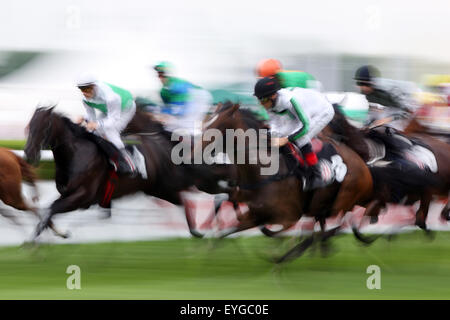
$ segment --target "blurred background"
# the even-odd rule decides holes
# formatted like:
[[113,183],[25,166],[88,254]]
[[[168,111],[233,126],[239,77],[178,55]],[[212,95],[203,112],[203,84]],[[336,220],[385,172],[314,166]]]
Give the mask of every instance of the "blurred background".
[[[80,96],[74,85],[77,76],[86,70],[95,73],[100,79],[128,89],[136,96],[143,96],[158,102],[160,85],[152,66],[160,60],[169,60],[175,65],[175,75],[211,90],[223,89],[250,95],[254,84],[256,63],[264,58],[275,58],[281,61],[284,68],[309,72],[321,82],[323,92],[344,92],[357,91],[353,78],[356,69],[363,64],[374,64],[381,72],[381,77],[414,86],[418,92],[440,93],[440,83],[449,83],[450,63],[448,35],[450,7],[446,0],[436,0],[431,3],[403,1],[375,1],[363,2],[352,0],[341,2],[322,0],[312,2],[300,1],[213,1],[200,0],[186,1],[155,1],[133,0],[122,2],[75,0],[43,0],[38,2],[18,1],[2,1],[0,15],[0,138],[24,138],[23,130],[37,103],[59,102],[57,109],[71,115],[83,114]],[[442,116],[448,117],[448,112],[440,108]]]
[[[380,84],[406,92],[413,100],[422,121],[442,132],[450,133],[449,91],[450,77],[450,6],[447,0],[420,1],[392,0],[345,1],[323,0],[308,1],[274,0],[188,0],[137,0],[117,1],[95,0],[0,1],[0,138],[15,150],[23,147],[25,136],[24,130],[36,106],[58,103],[57,110],[73,118],[85,113],[75,81],[80,73],[91,72],[102,80],[130,90],[135,96],[161,103],[159,92],[161,85],[152,67],[161,60],[170,61],[175,67],[175,75],[212,91],[223,90],[247,97],[250,104],[255,103],[252,93],[256,78],[255,68],[260,59],[275,58],[281,61],[285,69],[307,71],[322,83],[322,91],[341,100],[343,93],[360,92],[353,78],[359,66],[369,64],[376,66],[381,73]],[[450,232],[438,232],[433,243],[419,231],[399,235],[396,242],[379,241],[372,247],[361,247],[350,234],[335,241],[331,257],[324,259],[314,251],[276,273],[267,256],[280,254],[292,245],[258,237],[229,239],[219,246],[210,239],[203,240],[191,239],[187,231],[183,210],[138,194],[113,203],[113,218],[103,219],[97,208],[69,213],[55,219],[56,223],[73,234],[70,240],[59,240],[51,233],[44,234],[44,241],[71,244],[46,246],[34,251],[23,250],[17,246],[31,236],[37,221],[20,212],[22,226],[16,226],[0,216],[0,243],[12,247],[0,247],[0,299],[105,299],[385,299],[450,298],[450,292]],[[44,209],[58,197],[53,178],[53,162],[47,160],[39,169],[39,177],[49,179],[38,183],[42,193],[40,208]],[[395,207],[385,218],[385,228],[414,221],[414,210]],[[80,265],[82,272],[82,290],[67,290],[65,269],[72,264]],[[381,266],[383,274],[382,290],[368,291],[366,267],[373,264]],[[429,220],[432,230],[449,230],[449,225],[438,220],[443,203],[432,204]],[[210,213],[213,200],[203,195],[203,212]]]

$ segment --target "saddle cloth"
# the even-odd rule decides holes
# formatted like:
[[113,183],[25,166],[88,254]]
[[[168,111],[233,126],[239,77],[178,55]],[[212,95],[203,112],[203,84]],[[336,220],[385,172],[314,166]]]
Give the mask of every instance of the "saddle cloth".
[[[327,185],[331,184],[335,181],[342,182],[347,172],[347,167],[343,161],[342,157],[339,155],[333,145],[329,143],[324,143],[318,139],[313,139],[313,148],[318,158],[318,165],[321,173],[322,179]],[[288,153],[295,159],[296,163],[300,166],[299,170],[304,172],[305,166],[303,158],[301,154],[293,144],[289,143],[288,145],[289,151]]]

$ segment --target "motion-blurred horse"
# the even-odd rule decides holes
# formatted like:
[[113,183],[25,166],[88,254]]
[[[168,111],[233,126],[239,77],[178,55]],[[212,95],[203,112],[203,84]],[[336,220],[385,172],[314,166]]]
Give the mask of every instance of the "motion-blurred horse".
[[[406,158],[412,143],[397,133],[393,134],[390,130],[380,126],[387,123],[388,119],[380,119],[376,125],[361,130],[351,125],[337,106],[335,106],[335,117],[326,129],[325,134],[343,142],[353,149],[369,164],[371,173],[374,180],[374,191],[371,202],[367,206],[365,215],[370,217],[375,221],[382,208],[388,203],[398,203],[405,198],[405,205],[411,205],[420,199],[420,206],[416,214],[416,225],[427,231],[425,221],[432,195],[441,192],[441,188],[446,188],[442,181],[448,174],[448,169],[442,161],[446,156],[435,155],[440,169],[437,175],[422,169]],[[382,166],[377,166],[380,160],[390,164]],[[448,148],[444,143],[439,143],[443,149]],[[356,235],[361,240],[360,234],[354,229]]]
[[[115,148],[109,142],[87,131],[82,127],[73,123],[67,118],[56,112],[51,108],[37,108],[29,124],[29,134],[24,152],[29,162],[36,164],[40,158],[40,150],[44,148],[50,148],[53,153],[55,164],[55,181],[60,197],[53,202],[40,224],[36,227],[35,238],[50,224],[53,215],[81,209],[86,209],[93,205],[98,204],[104,207],[109,207],[111,200],[140,191],[178,205],[184,204],[181,192],[187,190],[199,180],[203,182],[209,180],[209,174],[204,167],[200,168],[176,165],[172,162],[171,155],[173,144],[170,140],[170,136],[163,132],[161,124],[145,122],[146,128],[136,127],[136,131],[148,128],[155,130],[154,134],[143,135],[139,136],[140,144],[134,146],[144,157],[147,179],[140,175],[134,178],[127,176],[117,175],[109,163],[106,148]],[[197,235],[189,219],[190,215],[186,212],[191,233]]]
[[[0,200],[2,200],[4,204],[19,210],[32,212],[40,221],[40,217],[37,208],[28,204],[24,199],[22,193],[22,180],[32,186],[34,195],[32,199],[35,203],[38,199],[38,193],[36,183],[36,175],[32,166],[20,157],[16,155],[11,151],[5,148],[0,148]],[[13,215],[10,215],[7,208],[0,208],[0,214],[18,224]],[[69,235],[60,232],[55,228],[53,224],[49,224],[50,228],[54,231],[55,234],[61,237],[65,238]]]
[[[231,200],[238,214],[239,223],[236,227],[221,233],[219,237],[224,237],[233,233],[259,226],[263,232],[270,232],[263,226],[269,224],[279,224],[284,227],[276,233],[290,229],[303,215],[314,217],[320,224],[322,231],[321,235],[322,245],[329,238],[339,231],[340,225],[325,232],[325,219],[351,210],[355,205],[365,203],[372,192],[372,180],[369,170],[361,158],[352,150],[343,144],[339,144],[327,139],[323,145],[332,145],[347,167],[347,173],[341,182],[334,181],[324,188],[308,191],[303,191],[303,185],[297,174],[297,163],[292,166],[291,156],[292,150],[287,146],[280,149],[281,153],[272,159],[278,162],[279,168],[276,173],[268,175],[261,175],[261,169],[268,166],[259,158],[255,164],[249,163],[250,155],[249,148],[255,147],[259,149],[270,150],[270,138],[265,141],[259,140],[256,146],[239,146],[236,137],[233,141],[235,154],[228,154],[232,159],[236,159],[238,150],[245,150],[245,164],[237,163],[237,180]],[[214,114],[205,129],[218,129],[224,138],[228,129],[239,130],[244,134],[249,129],[258,131],[268,127],[261,121],[257,120],[251,112],[240,109],[238,104],[234,105],[228,103]],[[292,259],[302,254],[314,241],[313,235],[296,246],[286,254],[277,260],[278,263]],[[239,201],[248,205],[248,211],[244,213],[240,212]],[[204,141],[203,148],[207,145]]]
[[[436,158],[438,170],[436,174],[441,180],[441,186],[432,193],[442,197],[447,198],[447,202],[441,213],[441,217],[450,222],[450,205],[449,201],[450,195],[450,144],[444,142],[436,137],[429,135],[427,129],[420,124],[414,116],[403,131],[406,136],[420,141],[430,148]],[[428,197],[428,203],[426,209],[419,218],[425,224],[427,216],[429,203],[431,200],[431,193]]]

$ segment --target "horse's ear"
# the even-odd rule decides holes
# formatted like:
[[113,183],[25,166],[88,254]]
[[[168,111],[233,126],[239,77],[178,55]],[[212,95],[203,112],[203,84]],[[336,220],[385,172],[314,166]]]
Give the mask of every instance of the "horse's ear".
[[238,104],[234,104],[231,109],[231,113],[233,114],[235,112],[239,109],[240,105],[237,103]]

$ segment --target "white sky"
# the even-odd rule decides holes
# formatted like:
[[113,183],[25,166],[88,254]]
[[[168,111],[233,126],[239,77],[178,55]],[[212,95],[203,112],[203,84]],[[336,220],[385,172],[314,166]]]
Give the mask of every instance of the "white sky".
[[396,0],[366,1],[351,0],[343,1],[320,0],[308,1],[276,0],[267,1],[229,0],[150,1],[144,0],[113,1],[107,0],[46,0],[34,1],[20,0],[8,1],[2,0],[0,14],[0,46],[4,48],[74,49],[127,50],[141,50],[177,56],[170,50],[201,46],[214,49],[227,49],[254,44],[273,50],[270,41],[277,38],[291,41],[285,50],[300,51],[330,50],[360,54],[405,54],[440,59],[449,60],[450,4],[447,0],[415,1]]
[[[358,55],[409,56],[450,63],[450,2],[446,0],[418,1],[392,0],[351,0],[343,1],[321,0],[304,1],[294,0],[181,0],[177,1],[133,0],[120,1],[104,0],[1,0],[0,5],[0,50],[39,50],[56,52],[33,62],[0,82],[1,110],[8,110],[8,120],[3,112],[4,122],[10,124],[15,121],[22,126],[37,102],[48,99],[62,102],[57,106],[72,114],[82,114],[78,93],[73,85],[76,75],[84,71],[92,71],[104,80],[137,92],[158,88],[160,84],[150,66],[161,60],[168,60],[174,63],[178,75],[200,85],[219,80],[223,83],[238,81],[254,81],[254,66],[259,59],[280,55],[308,53],[344,53]],[[4,85],[19,85],[21,89],[5,89]]]

